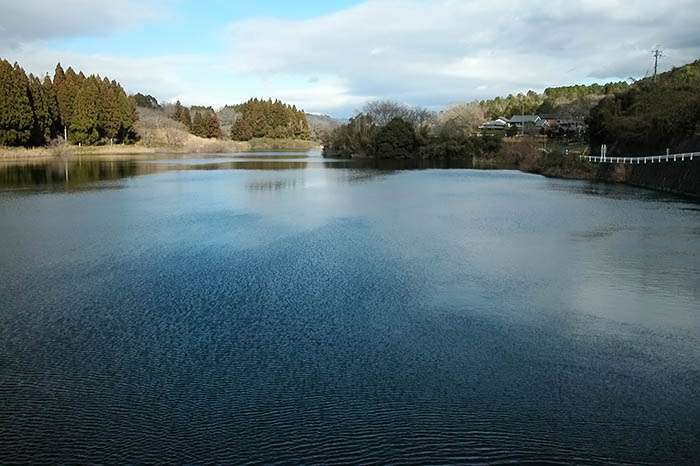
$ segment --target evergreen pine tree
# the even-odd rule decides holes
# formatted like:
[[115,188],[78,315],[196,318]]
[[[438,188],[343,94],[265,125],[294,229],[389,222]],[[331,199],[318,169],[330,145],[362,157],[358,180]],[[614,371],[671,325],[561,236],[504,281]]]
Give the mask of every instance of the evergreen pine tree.
[[311,133],[306,115],[302,110],[298,114],[300,129],[299,136],[298,134],[298,139],[307,140],[311,140]]
[[70,121],[70,137],[71,141],[85,145],[90,145],[98,140],[99,134],[97,130],[98,112],[97,103],[99,90],[95,84],[94,79],[85,79],[82,84],[75,97],[73,104],[73,111]]
[[246,108],[246,113],[244,117],[248,120],[252,128],[254,137],[265,137],[271,129],[268,124],[265,112],[265,102],[253,99]]
[[28,86],[31,105],[34,117],[34,124],[32,128],[30,141],[31,145],[36,146],[43,145],[48,142],[51,136],[51,129],[53,122],[46,93],[39,79],[30,73],[28,80]]
[[253,132],[251,127],[247,120],[240,118],[234,122],[231,131],[231,139],[238,141],[249,141],[253,136]]
[[190,131],[191,133],[193,123],[191,118],[190,109],[187,107],[183,107],[182,115],[182,119],[181,122],[187,127],[188,131]]
[[99,90],[98,95],[98,117],[97,121],[98,131],[101,137],[111,141],[118,136],[121,125],[121,120],[118,102],[111,83],[107,77],[106,77],[97,84]]
[[43,78],[42,84],[49,114],[51,119],[51,125],[49,139],[56,138],[57,134],[62,133],[62,124],[61,122],[59,106],[54,86],[48,74]]
[[85,77],[81,71],[78,75],[70,66],[65,73],[65,82],[59,94],[57,89],[57,94],[59,101],[59,106],[61,109],[61,118],[64,124],[70,129],[74,113],[74,102],[85,80]]
[[178,100],[175,105],[173,114],[171,118],[183,124],[194,134],[194,123],[190,114],[189,108],[182,106],[181,102]]
[[173,114],[171,118],[176,121],[181,122],[183,117],[183,108],[179,100],[175,103]]
[[206,130],[204,124],[203,118],[201,112],[196,112],[192,120],[192,127],[191,131],[195,136],[202,137],[206,137]]
[[287,126],[288,120],[287,109],[285,104],[277,100],[272,104],[271,113],[271,125],[273,130],[278,130],[283,129]]
[[66,75],[59,61],[55,69],[53,85],[57,100],[59,113],[59,118],[61,121],[62,130],[67,127],[71,112],[70,107],[70,101]]
[[12,67],[6,60],[0,58],[0,145],[15,145],[14,126],[14,115],[13,100],[14,94],[13,90]]
[[120,127],[117,138],[121,143],[126,142],[135,138],[133,126],[138,119],[138,112],[134,100],[128,98],[123,88],[116,81],[112,80],[112,89],[116,98],[120,122]]
[[211,138],[221,138],[222,134],[218,118],[214,112],[206,112],[205,114],[204,125],[206,129],[206,137]]
[[27,76],[22,68],[16,63],[14,67],[4,60],[0,60],[0,144],[11,146],[23,146],[29,143],[34,122],[34,117],[30,101]]
[[131,116],[130,121],[131,119],[131,124],[128,129],[129,140],[134,142],[138,140],[138,135],[136,134],[135,125],[139,120],[139,115],[137,107],[135,101],[131,98],[129,101],[129,108]]

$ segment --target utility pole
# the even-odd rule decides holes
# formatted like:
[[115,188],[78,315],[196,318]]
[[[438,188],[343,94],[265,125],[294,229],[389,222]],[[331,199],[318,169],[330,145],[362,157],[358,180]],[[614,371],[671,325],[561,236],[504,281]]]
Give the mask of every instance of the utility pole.
[[656,48],[656,49],[651,52],[655,59],[654,72],[654,80],[655,82],[658,70],[658,62],[659,58],[663,57],[662,52],[659,48],[658,44]]

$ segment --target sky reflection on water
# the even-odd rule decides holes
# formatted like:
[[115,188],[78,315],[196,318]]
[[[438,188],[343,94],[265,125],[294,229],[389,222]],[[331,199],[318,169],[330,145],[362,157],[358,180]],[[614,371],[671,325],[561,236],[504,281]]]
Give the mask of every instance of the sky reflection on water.
[[59,166],[30,164],[21,169],[0,166],[0,294],[4,299],[0,321],[0,424],[7,427],[0,441],[0,463],[48,461],[57,463],[142,462],[378,463],[543,462],[610,464],[694,464],[698,456],[700,361],[700,214],[692,203],[634,188],[546,178],[509,171],[422,169],[323,160],[314,152],[305,158],[248,159],[248,155],[144,161],[83,161],[70,165],[67,183]]

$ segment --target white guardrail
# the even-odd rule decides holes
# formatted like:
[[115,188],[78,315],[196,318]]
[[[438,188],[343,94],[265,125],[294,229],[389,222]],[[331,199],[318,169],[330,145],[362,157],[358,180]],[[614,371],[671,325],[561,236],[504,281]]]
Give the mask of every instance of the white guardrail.
[[661,163],[670,162],[678,162],[688,160],[693,160],[693,158],[700,158],[700,152],[690,152],[686,153],[670,154],[648,156],[632,157],[622,157],[607,155],[596,156],[582,155],[578,157],[593,163],[608,163],[631,164]]

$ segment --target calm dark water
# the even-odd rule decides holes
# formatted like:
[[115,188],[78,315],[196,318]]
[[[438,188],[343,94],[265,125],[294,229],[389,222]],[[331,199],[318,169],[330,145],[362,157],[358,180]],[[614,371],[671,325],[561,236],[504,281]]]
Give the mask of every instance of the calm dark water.
[[549,179],[515,172],[432,169],[402,170],[395,166],[324,161],[315,153],[102,162],[85,160],[71,164],[0,166],[0,464],[182,463],[193,464],[463,463],[468,464],[698,464],[700,460],[700,207],[685,201],[634,188]]

